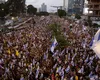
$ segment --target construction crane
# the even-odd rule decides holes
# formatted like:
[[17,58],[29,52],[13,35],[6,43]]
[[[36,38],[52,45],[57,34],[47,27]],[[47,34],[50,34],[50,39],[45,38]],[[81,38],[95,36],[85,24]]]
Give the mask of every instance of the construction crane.
[[65,10],[66,3],[65,5],[66,0],[63,0],[63,6],[52,6],[50,7],[57,8],[57,11],[60,7],[60,9],[64,9]]
[[62,9],[62,6],[52,6],[50,7],[57,8],[57,16],[58,14],[58,10],[59,8]]
[[50,7],[57,8],[57,11],[60,7],[61,10],[63,6],[52,6]]

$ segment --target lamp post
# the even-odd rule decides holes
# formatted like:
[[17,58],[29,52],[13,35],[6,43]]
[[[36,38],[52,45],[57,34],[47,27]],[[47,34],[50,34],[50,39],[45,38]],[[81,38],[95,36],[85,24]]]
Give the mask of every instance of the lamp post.
[[2,10],[3,11],[4,11],[3,7]]

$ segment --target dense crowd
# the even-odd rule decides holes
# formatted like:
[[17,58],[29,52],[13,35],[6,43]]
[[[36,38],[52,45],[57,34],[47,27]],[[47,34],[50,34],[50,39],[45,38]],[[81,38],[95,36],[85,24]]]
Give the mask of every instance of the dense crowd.
[[[84,21],[82,20],[78,21],[61,18],[60,18],[56,16],[45,16],[47,17],[41,16],[43,17],[34,16],[34,19],[32,18],[31,22],[27,23],[24,24],[25,28],[19,30],[4,34],[0,34],[0,80],[99,80],[100,78],[100,61],[99,59],[94,52],[90,49],[89,44],[92,36],[90,34],[91,32],[88,27],[84,25]],[[62,32],[66,38],[70,43],[70,45],[65,47],[65,49],[61,51],[59,50],[55,50],[55,53],[51,55],[50,48],[52,36],[52,34],[51,32],[47,30],[47,26],[50,24],[56,23],[61,25],[61,28]]]

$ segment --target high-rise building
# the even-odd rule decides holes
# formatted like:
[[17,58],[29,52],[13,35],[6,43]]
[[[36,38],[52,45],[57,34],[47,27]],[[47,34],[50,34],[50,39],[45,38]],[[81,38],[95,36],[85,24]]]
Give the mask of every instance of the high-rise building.
[[0,0],[0,4],[3,3],[5,3],[5,0]]
[[68,0],[63,0],[63,7],[65,11],[68,11]]
[[88,12],[88,16],[93,20],[100,20],[100,0],[88,0],[88,9],[89,7]]
[[41,6],[41,12],[47,12],[47,4],[46,6],[44,2]]
[[73,14],[83,14],[84,5],[84,1],[86,0],[69,0],[68,3],[68,13]]

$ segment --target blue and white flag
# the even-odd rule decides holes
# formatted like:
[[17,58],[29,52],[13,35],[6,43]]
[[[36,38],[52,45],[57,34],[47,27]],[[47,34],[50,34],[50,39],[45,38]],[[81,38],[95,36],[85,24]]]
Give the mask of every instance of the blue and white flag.
[[57,40],[56,39],[55,37],[54,39],[54,43],[53,41],[52,45],[50,49],[53,54],[54,52],[54,50],[58,44]]
[[70,70],[70,66],[68,64],[68,66],[65,70],[65,71],[67,74]]
[[100,29],[99,29],[92,40],[90,44],[91,49],[93,49],[97,56],[100,58]]
[[36,72],[35,78],[37,79],[39,75],[39,69],[40,69],[38,65]]

